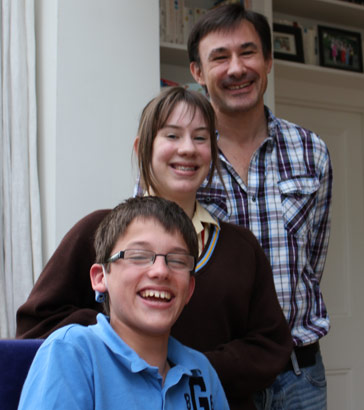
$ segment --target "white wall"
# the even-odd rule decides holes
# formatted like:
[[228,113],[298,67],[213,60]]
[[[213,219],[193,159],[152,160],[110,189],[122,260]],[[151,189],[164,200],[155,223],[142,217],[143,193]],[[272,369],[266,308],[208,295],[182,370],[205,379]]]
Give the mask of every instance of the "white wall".
[[44,261],[48,260],[61,239],[73,224],[83,216],[96,209],[114,206],[133,192],[135,173],[132,169],[131,152],[140,112],[147,101],[159,92],[159,15],[158,0],[36,0],[37,83],[39,144],[39,163],[43,226],[43,244]]

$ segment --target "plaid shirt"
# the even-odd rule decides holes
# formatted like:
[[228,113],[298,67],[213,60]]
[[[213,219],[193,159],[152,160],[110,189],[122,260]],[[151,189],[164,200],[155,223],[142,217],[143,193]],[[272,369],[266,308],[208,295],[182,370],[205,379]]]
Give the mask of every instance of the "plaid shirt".
[[198,201],[213,215],[219,219],[249,228],[257,237],[271,263],[277,295],[290,327],[295,345],[299,346],[313,343],[329,332],[329,319],[319,285],[323,270],[328,248],[332,183],[332,172],[329,154],[326,145],[316,134],[276,117],[266,107],[266,114],[268,122],[268,137],[254,154],[250,163],[247,186],[220,151],[221,170],[227,193],[217,175],[214,175],[211,187],[206,189],[206,181],[197,194]]

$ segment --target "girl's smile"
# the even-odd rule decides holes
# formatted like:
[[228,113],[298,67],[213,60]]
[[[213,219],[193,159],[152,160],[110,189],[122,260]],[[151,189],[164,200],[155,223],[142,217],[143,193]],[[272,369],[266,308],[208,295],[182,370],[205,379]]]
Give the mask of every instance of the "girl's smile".
[[192,109],[185,103],[181,102],[176,107],[166,122],[165,126],[158,131],[153,143],[152,168],[153,178],[158,195],[176,202],[185,208],[184,204],[187,202],[194,203],[197,190],[209,172],[211,159],[211,144],[209,130],[205,121],[200,111]]

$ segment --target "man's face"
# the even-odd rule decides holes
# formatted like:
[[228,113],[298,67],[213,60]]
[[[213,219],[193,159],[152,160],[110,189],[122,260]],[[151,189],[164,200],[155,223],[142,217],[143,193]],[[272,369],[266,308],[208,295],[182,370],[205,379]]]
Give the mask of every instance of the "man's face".
[[[179,316],[182,310],[192,295],[194,288],[194,280],[189,271],[175,271],[166,265],[164,256],[157,256],[153,265],[143,267],[124,259],[120,259],[110,264],[110,273],[106,274],[110,303],[110,322],[115,331],[128,343],[133,345],[133,341],[138,340],[138,336],[158,336],[167,337],[172,326]],[[116,243],[111,254],[112,255],[122,250],[131,249],[136,249],[152,251],[158,254],[179,253],[189,254],[188,249],[182,235],[178,232],[171,233],[166,231],[160,223],[153,219],[140,219],[136,218],[128,227],[125,233]]]
[[263,54],[260,38],[254,27],[250,22],[243,20],[240,25],[230,31],[221,31],[211,32],[202,39],[199,44],[200,66],[195,63],[191,63],[191,71],[196,81],[207,87],[212,103],[217,114],[222,113],[230,115],[236,113],[248,112],[258,107],[262,108],[264,104],[263,98],[267,85],[267,76],[271,69],[272,59],[265,60]]

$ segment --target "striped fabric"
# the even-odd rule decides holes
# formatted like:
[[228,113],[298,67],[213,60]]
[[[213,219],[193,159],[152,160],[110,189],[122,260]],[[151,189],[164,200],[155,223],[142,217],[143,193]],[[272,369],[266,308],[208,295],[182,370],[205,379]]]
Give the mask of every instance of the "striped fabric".
[[266,108],[269,136],[255,153],[251,160],[247,186],[220,151],[221,169],[227,193],[216,174],[209,189],[204,183],[197,196],[198,201],[214,216],[221,220],[234,223],[248,228],[256,235],[271,263],[277,295],[292,332],[295,345],[306,345],[315,342],[329,331],[329,319],[319,285],[326,257],[329,237],[332,172],[329,154],[325,143],[315,134],[296,125],[277,118]]

